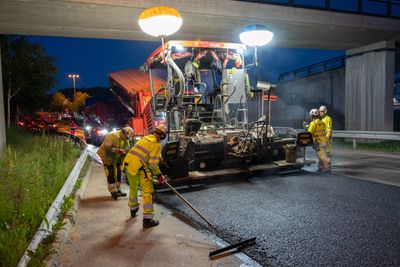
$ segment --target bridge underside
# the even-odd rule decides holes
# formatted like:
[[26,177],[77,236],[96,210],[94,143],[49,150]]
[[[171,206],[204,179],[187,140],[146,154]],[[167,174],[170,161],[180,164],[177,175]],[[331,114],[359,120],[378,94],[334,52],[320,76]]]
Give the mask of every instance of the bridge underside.
[[167,5],[178,9],[182,14],[184,21],[182,29],[171,38],[178,39],[198,39],[214,41],[222,41],[239,42],[238,35],[241,28],[246,25],[257,23],[267,25],[276,34],[272,45],[283,47],[332,49],[342,50],[361,46],[384,40],[389,41],[400,41],[400,19],[375,17],[360,15],[254,3],[247,3],[229,0],[210,1],[186,0],[157,1],[153,0],[139,1],[117,0],[63,0],[23,1],[0,1],[0,33],[11,34],[78,37],[138,40],[157,40],[141,32],[137,20],[140,13],[146,8],[158,5]]

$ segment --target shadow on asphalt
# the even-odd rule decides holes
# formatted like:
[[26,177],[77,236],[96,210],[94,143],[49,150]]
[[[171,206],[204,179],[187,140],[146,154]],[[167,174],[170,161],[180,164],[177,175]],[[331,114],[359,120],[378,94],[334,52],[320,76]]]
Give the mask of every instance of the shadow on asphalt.
[[[111,196],[99,196],[95,197],[82,199],[80,202],[80,205],[85,206],[100,206],[104,205],[100,202],[114,202],[117,200],[112,199]],[[122,199],[124,198],[119,198]]]

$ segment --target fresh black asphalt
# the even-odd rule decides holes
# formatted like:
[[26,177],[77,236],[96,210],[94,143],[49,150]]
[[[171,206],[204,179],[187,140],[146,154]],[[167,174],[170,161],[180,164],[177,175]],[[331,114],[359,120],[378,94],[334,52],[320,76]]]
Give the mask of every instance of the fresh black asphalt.
[[[305,172],[296,175],[280,176],[260,176],[213,184],[194,189],[186,189],[178,190],[186,199],[217,227],[216,235],[231,244],[254,236],[258,238],[256,244],[244,249],[243,252],[264,266],[400,266],[400,188],[392,186],[354,179],[338,175],[323,175]],[[206,224],[172,192],[157,193],[158,201],[175,210],[201,227],[207,228]]]

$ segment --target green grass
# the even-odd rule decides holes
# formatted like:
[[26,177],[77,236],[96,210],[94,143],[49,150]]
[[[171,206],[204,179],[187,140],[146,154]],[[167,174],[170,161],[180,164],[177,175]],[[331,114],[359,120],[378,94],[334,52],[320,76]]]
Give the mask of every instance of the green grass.
[[49,207],[59,192],[80,154],[80,150],[74,147],[70,142],[66,142],[61,138],[45,136],[36,136],[17,128],[12,128],[7,133],[7,147],[0,156],[0,266],[16,266],[43,219]]
[[91,160],[87,158],[82,169],[77,181],[76,182],[73,190],[70,196],[65,196],[61,208],[60,213],[57,219],[57,221],[52,227],[52,233],[47,236],[39,245],[34,255],[33,252],[30,256],[31,258],[28,266],[44,266],[45,261],[47,257],[56,252],[53,249],[52,245],[56,238],[57,234],[59,230],[63,229],[65,224],[64,219],[66,218],[70,220],[74,224],[75,222],[71,212],[74,205],[74,197],[77,191],[82,185],[83,179],[87,172],[88,171]]
[[[361,143],[360,140],[356,140],[357,142],[357,149],[369,150],[373,151],[394,152],[400,152],[400,141],[382,141],[378,143]],[[350,148],[350,150],[353,146],[353,142],[351,141],[347,142],[346,143],[345,138],[334,138],[333,146],[334,145],[339,147]]]

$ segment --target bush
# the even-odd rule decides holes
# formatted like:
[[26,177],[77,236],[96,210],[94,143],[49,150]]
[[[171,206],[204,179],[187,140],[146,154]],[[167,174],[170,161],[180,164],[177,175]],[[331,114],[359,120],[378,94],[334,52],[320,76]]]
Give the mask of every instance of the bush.
[[54,200],[68,176],[80,154],[80,150],[76,148],[70,143],[64,141],[61,137],[36,136],[17,128],[12,128],[7,133],[7,146],[0,157],[0,266],[16,266],[44,218],[49,207]]

